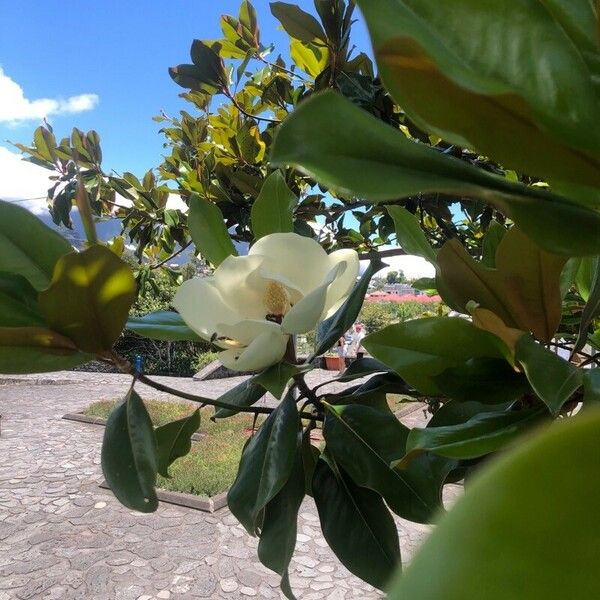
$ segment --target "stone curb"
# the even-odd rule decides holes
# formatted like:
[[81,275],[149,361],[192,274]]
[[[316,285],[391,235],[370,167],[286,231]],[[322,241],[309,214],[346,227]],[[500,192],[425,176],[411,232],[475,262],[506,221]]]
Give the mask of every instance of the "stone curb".
[[[206,512],[212,513],[227,506],[227,492],[216,495],[213,497],[201,496],[159,489],[156,489],[156,494],[159,501],[177,505]],[[104,480],[98,487],[105,489],[110,489]]]

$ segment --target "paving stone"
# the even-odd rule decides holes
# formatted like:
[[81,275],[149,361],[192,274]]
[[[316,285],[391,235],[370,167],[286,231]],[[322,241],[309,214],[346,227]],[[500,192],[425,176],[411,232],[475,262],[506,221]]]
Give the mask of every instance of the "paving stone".
[[219,583],[222,591],[228,593],[233,592],[238,589],[238,582],[233,578],[228,578],[226,579],[222,579]]
[[257,595],[257,591],[253,588],[245,586],[244,586],[240,588],[239,592],[245,596],[248,596],[253,597]]

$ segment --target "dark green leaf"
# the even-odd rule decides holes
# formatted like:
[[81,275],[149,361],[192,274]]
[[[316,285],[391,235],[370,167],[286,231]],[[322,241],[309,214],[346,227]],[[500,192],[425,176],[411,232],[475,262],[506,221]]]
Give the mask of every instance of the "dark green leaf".
[[314,472],[321,453],[319,449],[311,443],[311,429],[305,428],[302,434],[301,443],[301,449],[303,469],[305,484],[305,493],[312,497],[313,495],[312,488],[312,484]]
[[600,311],[600,260],[596,260],[596,271],[591,281],[590,291],[589,296],[581,316],[581,321],[577,339],[573,349],[574,354],[583,348],[587,342],[588,330],[593,321],[598,315]]
[[284,29],[291,37],[304,42],[311,42],[316,41],[326,42],[326,35],[318,21],[311,15],[300,9],[297,5],[281,2],[272,2],[270,5],[272,15],[279,20]]
[[501,341],[493,335],[475,327],[463,318],[438,317],[418,319],[389,326],[375,333],[368,335],[363,341],[363,345],[371,355],[394,370],[408,383],[425,395],[439,395],[441,391],[433,378],[448,368],[460,366],[470,359],[480,357],[503,358]]
[[158,463],[156,441],[152,423],[142,400],[132,388],[124,400],[115,407],[108,418],[105,429],[101,456],[102,468],[107,484],[121,503],[131,509],[146,513],[155,511],[159,505],[155,491]]
[[168,341],[201,341],[200,337],[187,326],[179,314],[174,311],[157,311],[140,317],[130,317],[127,322],[126,327],[130,330],[139,335],[150,339]]
[[600,368],[596,367],[590,369],[586,369],[583,376],[583,387],[584,391],[583,402],[584,406],[596,406],[600,405]]
[[280,362],[267,369],[253,378],[255,384],[258,384],[278,399],[281,397],[288,383],[292,377],[300,373],[306,372],[312,368],[310,365],[295,365],[285,362]]
[[36,290],[42,290],[50,284],[55,265],[59,258],[73,250],[72,246],[63,238],[44,224],[27,210],[12,203],[0,200],[0,271],[17,274],[26,278]]
[[124,328],[130,307],[134,300],[136,292],[136,284],[130,267],[104,246],[94,245],[79,253],[71,253],[58,260],[50,287],[39,295],[40,308],[50,327],[69,338],[83,351],[94,353],[110,350]]
[[461,365],[447,369],[440,374],[432,378],[435,384],[444,395],[462,402],[475,401],[485,404],[502,403],[515,400],[524,394],[530,391],[529,383],[524,375],[515,371],[513,367],[507,362],[502,360],[486,358],[473,358]]
[[485,267],[492,268],[496,268],[496,251],[506,232],[507,231],[505,227],[496,221],[492,221],[483,239],[482,246],[482,263]]
[[521,337],[516,346],[516,359],[520,364],[526,375],[532,388],[548,407],[554,415],[558,414],[562,406],[582,384],[582,371],[556,354],[547,349],[542,345],[535,342],[531,336],[526,335]]
[[252,230],[256,239],[272,233],[293,232],[293,209],[299,199],[289,188],[280,171],[278,169],[266,179],[257,198],[252,206],[251,213]]
[[[476,197],[496,205],[516,222],[524,232],[547,250],[562,254],[583,256],[600,253],[600,213],[587,209],[561,197],[533,187],[529,187],[483,171],[422,144],[411,142],[403,135],[331,91],[314,96],[301,104],[279,129],[272,152],[271,162],[296,166],[326,185],[371,201],[395,200],[422,192],[435,192]],[[343,125],[352,122],[352,128]]]
[[211,263],[216,267],[226,258],[231,255],[236,256],[237,252],[230,237],[223,219],[223,215],[217,205],[193,193],[190,200],[190,208],[188,218],[188,224],[191,236],[199,252]]
[[332,317],[324,321],[319,331],[319,338],[317,342],[317,347],[313,357],[324,353],[331,348],[336,341],[349,329],[355,321],[362,307],[369,283],[374,274],[380,270],[386,265],[377,259],[373,259],[344,303]]
[[[265,395],[265,388],[257,383],[256,376],[247,379],[233,388],[221,395],[217,400],[239,407],[248,407],[253,405]],[[225,409],[221,408],[216,410],[213,419],[220,418],[226,418],[235,415],[238,411],[231,409]]]
[[386,209],[394,221],[398,244],[407,254],[420,256],[427,260],[432,264],[436,264],[436,253],[428,241],[417,218],[405,208],[398,206],[387,206]]
[[274,498],[264,508],[264,523],[260,535],[258,547],[258,556],[261,563],[281,576],[281,590],[288,599],[294,600],[295,597],[290,587],[288,569],[296,544],[298,512],[305,494],[305,480],[301,454],[298,448],[293,467],[288,480]]
[[600,453],[598,449],[598,432],[600,428],[600,410],[591,411],[556,424],[524,441],[473,479],[467,493],[440,522],[389,593],[390,600],[504,600],[520,598],[529,600],[570,599],[584,600],[600,596],[600,581],[596,568],[596,559],[600,554],[597,507],[600,496]]
[[158,473],[164,477],[169,477],[168,469],[171,464],[177,459],[187,455],[191,449],[191,436],[199,429],[201,418],[199,408],[189,416],[172,422],[156,428],[155,433],[157,445],[158,469]]
[[289,394],[266,420],[244,449],[236,479],[228,493],[228,503],[230,510],[251,535],[256,535],[261,523],[261,516],[265,507],[280,491],[288,479],[293,468],[296,453],[299,424],[298,412],[293,396]]
[[385,372],[390,371],[388,367],[382,363],[372,358],[364,357],[352,361],[349,366],[344,372],[341,377],[337,378],[337,381],[342,382],[347,382],[370,375],[377,372]]
[[407,464],[417,453],[428,451],[450,458],[462,459],[477,458],[504,447],[523,431],[535,425],[547,415],[546,411],[542,409],[531,409],[531,410],[500,413],[480,413],[464,423],[450,426],[419,428],[411,430],[407,443],[407,454],[397,465]]
[[28,326],[39,327],[44,327],[45,323],[43,318],[40,314],[37,299],[37,292],[25,278],[19,275],[12,273],[0,273],[0,326],[5,327],[24,327]]
[[401,567],[399,542],[396,526],[380,495],[369,489],[357,486],[341,468],[337,468],[335,473],[325,460],[319,460],[315,470],[312,487],[324,537],[335,554],[345,567],[363,580],[380,589],[384,588],[395,571]]
[[427,523],[441,506],[441,488],[447,472],[425,464],[425,459],[418,465],[412,463],[408,469],[393,469],[390,465],[404,456],[409,431],[390,411],[357,404],[334,406],[328,405],[323,429],[328,451],[358,485],[374,490],[383,496],[390,508],[400,516],[416,522]]
[[192,63],[199,69],[199,77],[203,83],[219,88],[227,85],[227,78],[222,60],[216,52],[207,44],[203,41],[197,39],[193,41],[190,52]]

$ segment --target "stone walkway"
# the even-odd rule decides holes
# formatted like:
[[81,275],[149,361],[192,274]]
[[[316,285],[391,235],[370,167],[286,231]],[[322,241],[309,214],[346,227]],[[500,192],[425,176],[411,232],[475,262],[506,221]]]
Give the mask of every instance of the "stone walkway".
[[[256,556],[256,539],[249,537],[226,508],[211,514],[163,503],[154,515],[137,514],[121,506],[108,491],[97,487],[103,478],[99,464],[102,427],[62,420],[64,413],[77,412],[96,400],[120,397],[126,392],[130,379],[122,375],[62,372],[54,374],[30,376],[0,376],[0,411],[2,415],[0,441],[0,599],[84,599],[88,600],[215,599],[279,598],[279,578],[260,564]],[[292,586],[301,600],[375,599],[382,595],[350,574],[334,557],[321,534],[313,500],[307,499],[301,507],[296,552],[290,568]],[[156,378],[170,385],[213,398],[240,382],[241,378],[196,382],[190,379]],[[409,559],[429,528],[397,519],[404,561]],[[161,393],[139,386],[143,398],[162,398]],[[407,417],[412,427],[424,417],[420,410]],[[315,372],[312,383],[330,376],[325,372]]]

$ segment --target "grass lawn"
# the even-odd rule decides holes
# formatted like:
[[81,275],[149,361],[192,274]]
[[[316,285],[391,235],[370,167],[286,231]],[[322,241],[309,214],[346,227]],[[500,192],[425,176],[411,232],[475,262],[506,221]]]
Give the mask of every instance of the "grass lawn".
[[[253,415],[241,414],[214,422],[210,420],[214,410],[208,407],[201,410],[201,425],[198,433],[205,434],[200,441],[193,442],[191,452],[186,456],[176,461],[170,468],[171,480],[158,476],[157,486],[162,489],[208,496],[213,496],[227,490],[234,481],[243,447],[248,437],[248,430],[252,427]],[[195,409],[191,403],[151,400],[146,400],[145,404],[155,427],[188,416]],[[85,415],[107,418],[116,401],[101,401],[93,404],[83,411]]]

